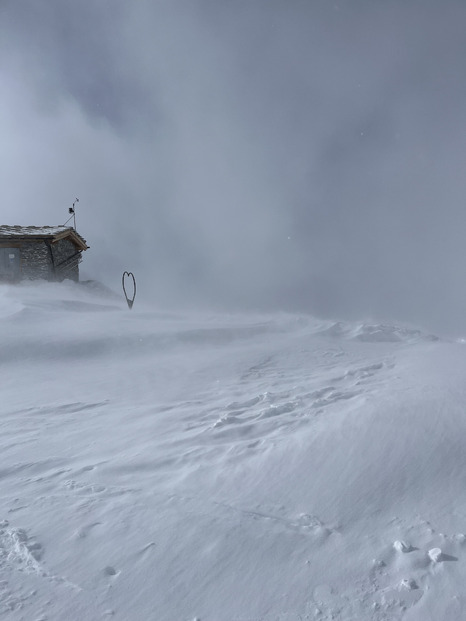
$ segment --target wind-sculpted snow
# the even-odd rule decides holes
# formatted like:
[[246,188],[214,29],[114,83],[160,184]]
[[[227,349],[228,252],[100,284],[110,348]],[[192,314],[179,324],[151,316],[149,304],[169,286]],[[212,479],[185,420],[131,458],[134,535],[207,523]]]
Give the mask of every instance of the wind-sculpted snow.
[[0,617],[10,620],[120,619],[126,621],[155,618],[162,621],[318,621],[460,620],[466,609],[466,505],[464,501],[466,369],[465,346],[436,339],[417,330],[376,323],[333,323],[306,316],[168,313],[142,307],[129,311],[124,300],[97,287],[67,283],[0,287]]
[[435,341],[439,340],[437,336],[424,333],[421,330],[394,325],[384,324],[372,324],[368,323],[357,325],[346,324],[341,322],[336,322],[323,329],[321,333],[341,338],[345,338],[357,340],[365,342],[381,343],[386,342],[397,342],[414,343],[420,341]]

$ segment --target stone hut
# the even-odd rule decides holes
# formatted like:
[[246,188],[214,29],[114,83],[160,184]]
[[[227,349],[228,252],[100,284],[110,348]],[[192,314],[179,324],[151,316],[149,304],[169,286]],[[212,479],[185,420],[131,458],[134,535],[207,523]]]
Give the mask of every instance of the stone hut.
[[26,279],[44,279],[50,281],[61,281],[65,279],[79,281],[79,264],[82,259],[82,252],[88,248],[86,241],[78,234],[74,228],[65,226],[12,226],[0,225],[0,281],[15,282]]

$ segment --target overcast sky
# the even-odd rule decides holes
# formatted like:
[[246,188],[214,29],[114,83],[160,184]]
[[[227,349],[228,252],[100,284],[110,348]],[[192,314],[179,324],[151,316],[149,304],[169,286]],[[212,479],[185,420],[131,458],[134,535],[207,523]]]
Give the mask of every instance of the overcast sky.
[[218,307],[305,311],[331,317],[406,321],[443,331],[466,331],[466,4],[461,0],[235,0],[0,0],[0,191],[2,224],[63,224],[74,199],[78,196],[77,227],[92,248],[84,256],[81,273],[118,289],[122,270],[134,270],[143,296],[167,305],[180,302]]

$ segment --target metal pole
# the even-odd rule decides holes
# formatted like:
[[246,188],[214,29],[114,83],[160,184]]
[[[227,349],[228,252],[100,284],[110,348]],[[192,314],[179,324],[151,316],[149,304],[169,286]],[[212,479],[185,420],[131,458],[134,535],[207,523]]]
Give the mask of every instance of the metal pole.
[[73,203],[73,211],[74,225],[74,229],[77,230],[76,227],[76,221],[75,204],[80,201],[79,200],[77,197]]

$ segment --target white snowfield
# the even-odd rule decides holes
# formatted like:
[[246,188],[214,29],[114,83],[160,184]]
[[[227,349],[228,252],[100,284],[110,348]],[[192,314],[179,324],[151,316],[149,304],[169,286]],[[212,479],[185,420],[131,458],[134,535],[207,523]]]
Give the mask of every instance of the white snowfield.
[[458,621],[466,616],[466,348],[462,343],[442,341],[416,331],[389,325],[351,325],[289,315],[168,315],[137,304],[129,312],[125,302],[81,284],[0,285],[0,618],[9,621],[194,621],[413,620]]

